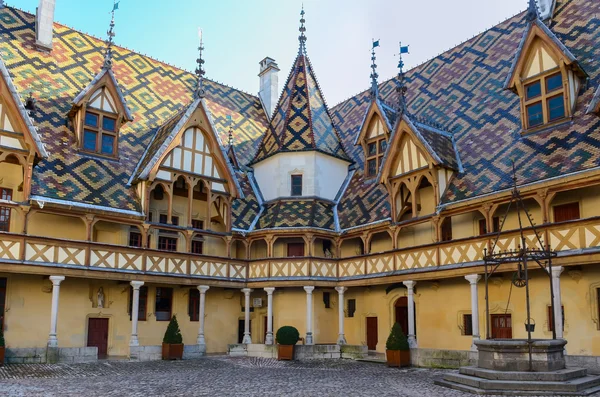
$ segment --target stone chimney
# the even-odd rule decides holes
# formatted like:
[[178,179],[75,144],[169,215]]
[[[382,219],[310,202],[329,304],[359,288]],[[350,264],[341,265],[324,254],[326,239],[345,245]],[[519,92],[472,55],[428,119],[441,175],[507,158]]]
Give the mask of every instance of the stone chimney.
[[277,104],[279,91],[278,90],[278,73],[280,70],[274,59],[267,57],[260,61],[260,70],[259,74],[260,82],[260,87],[259,96],[270,120]]
[[53,29],[55,5],[56,0],[39,0],[39,4],[36,13],[36,23],[35,27],[36,31],[36,45],[39,49],[51,51],[52,49]]

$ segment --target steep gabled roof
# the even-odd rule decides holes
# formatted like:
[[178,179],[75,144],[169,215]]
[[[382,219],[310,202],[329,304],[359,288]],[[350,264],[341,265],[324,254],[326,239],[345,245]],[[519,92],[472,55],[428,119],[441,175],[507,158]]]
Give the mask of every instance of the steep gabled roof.
[[259,147],[258,151],[252,163],[257,163],[271,156],[281,152],[318,151],[346,161],[350,161],[344,149],[331,117],[311,64],[307,56],[300,52],[295,61],[273,116]]
[[117,81],[111,68],[107,68],[103,67],[101,70],[83,90],[75,97],[73,101],[73,105],[77,107],[81,106],[82,103],[85,98],[92,90],[98,86],[105,76],[112,85],[117,95],[117,97],[121,106],[122,107],[127,121],[133,121],[133,117]]
[[562,58],[567,65],[572,65],[581,75],[585,75],[585,71],[581,67],[577,59],[572,53],[544,23],[538,17],[528,23],[527,29],[524,32],[512,62],[511,68],[508,72],[504,85],[504,89],[513,89],[518,72],[521,68],[526,56],[525,52],[533,40],[538,37],[548,44],[563,57]]
[[233,168],[224,149],[215,127],[209,111],[207,109],[206,102],[203,98],[197,97],[184,111],[180,111],[162,126],[158,129],[146,151],[138,164],[137,171],[131,181],[148,179],[153,169],[162,161],[168,153],[174,142],[184,132],[184,128],[193,114],[197,109],[201,109],[206,116],[210,128],[206,128],[208,134],[212,134],[217,144],[214,151],[211,155],[217,156],[225,166],[228,178],[228,181],[233,188],[230,193],[235,196],[243,194],[238,182]]
[[368,133],[367,129],[370,121],[373,116],[369,117],[374,113],[371,112],[375,112],[380,115],[388,130],[388,131],[392,131],[393,125],[395,124],[396,116],[396,112],[388,106],[386,106],[378,99],[372,99],[370,104],[365,113],[361,125],[359,135],[358,133],[354,141],[354,145],[358,145],[364,138],[364,136]]
[[22,119],[27,128],[27,131],[33,143],[34,143],[37,154],[42,158],[47,158],[48,155],[35,126],[23,104],[19,94],[13,83],[12,79],[2,59],[0,57],[0,73],[8,89]]
[[588,106],[587,111],[588,114],[593,113],[600,113],[600,85],[599,85],[595,92],[593,97]]

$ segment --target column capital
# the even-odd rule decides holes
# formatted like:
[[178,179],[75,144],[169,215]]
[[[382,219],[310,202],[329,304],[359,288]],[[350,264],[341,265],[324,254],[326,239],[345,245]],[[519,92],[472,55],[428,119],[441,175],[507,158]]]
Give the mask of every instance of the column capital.
[[272,295],[275,289],[275,287],[267,287],[263,288],[265,292],[267,292],[268,295]]
[[481,279],[481,275],[475,274],[471,274],[463,277],[471,284],[477,284]]
[[312,293],[315,288],[314,286],[305,286],[303,287],[307,294],[312,294]]
[[248,295],[254,290],[249,288],[248,288],[244,288],[240,290],[246,295]]
[[564,267],[560,266],[553,266],[551,271],[552,275],[552,277],[557,278],[559,278],[562,273],[564,269]]
[[407,288],[407,289],[412,291],[417,282],[416,281],[408,280],[409,281],[404,281],[403,283]]
[[54,286],[59,286],[61,282],[65,280],[65,277],[63,276],[49,276],[50,281],[51,281]]
[[140,289],[140,287],[144,285],[144,281],[132,281],[131,280],[130,285],[136,290]]
[[346,287],[335,287],[335,289],[340,295],[346,293],[344,292],[348,290],[348,288]]
[[201,294],[203,294],[211,288],[208,286],[202,285],[198,285],[200,286],[197,286],[197,288]]

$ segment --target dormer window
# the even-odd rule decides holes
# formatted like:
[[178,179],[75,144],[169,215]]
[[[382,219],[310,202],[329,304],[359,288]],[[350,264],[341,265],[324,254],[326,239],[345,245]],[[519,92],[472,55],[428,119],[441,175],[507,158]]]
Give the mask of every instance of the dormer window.
[[121,125],[133,119],[115,79],[111,69],[103,69],[101,73],[93,79],[91,83],[73,100],[73,107],[69,114],[73,123],[73,128],[76,135],[79,147],[82,152],[111,157],[118,157],[118,136]]
[[302,175],[291,175],[291,196],[302,196]]
[[515,57],[505,83],[505,89],[509,89],[519,95],[521,104],[522,132],[527,133],[558,123],[572,116],[579,90],[586,76],[587,76],[572,53],[564,46],[552,31],[538,19],[530,20],[529,28],[525,31],[522,44]]
[[85,113],[82,149],[85,151],[111,156],[116,156],[117,152],[117,122],[116,115],[97,112],[90,109]]
[[566,116],[566,111],[562,74],[560,71],[552,71],[536,77],[531,81],[525,84],[525,95],[524,104],[526,111],[527,128],[529,129],[560,120]]
[[376,176],[381,164],[384,155],[387,148],[387,141],[385,135],[380,135],[374,139],[368,140],[367,143],[366,164],[366,168],[365,172],[368,177],[372,177]]

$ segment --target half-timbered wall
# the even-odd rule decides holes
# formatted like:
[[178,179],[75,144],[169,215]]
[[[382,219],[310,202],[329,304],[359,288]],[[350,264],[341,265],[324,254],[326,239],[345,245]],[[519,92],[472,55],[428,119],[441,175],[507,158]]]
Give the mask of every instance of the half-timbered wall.
[[401,175],[428,166],[427,158],[423,152],[413,141],[407,133],[405,133],[401,140],[398,150],[398,159],[396,169],[394,175]]

